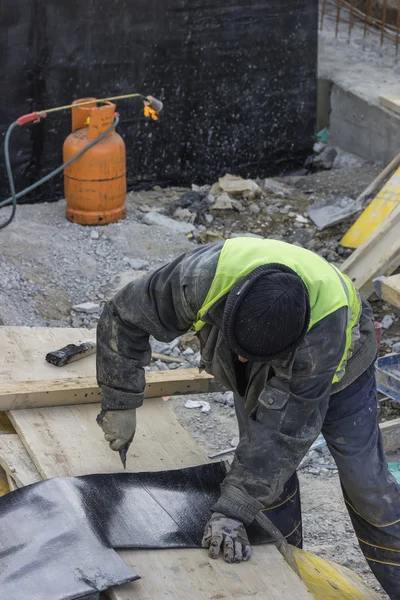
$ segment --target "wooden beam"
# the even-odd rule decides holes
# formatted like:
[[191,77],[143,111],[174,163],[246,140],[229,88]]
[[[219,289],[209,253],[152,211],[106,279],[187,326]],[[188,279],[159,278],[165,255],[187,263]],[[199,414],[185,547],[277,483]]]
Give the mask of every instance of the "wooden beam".
[[42,479],[34,465],[26,449],[17,434],[10,434],[0,435],[0,465],[4,470],[9,478],[13,480],[17,487],[23,487],[39,481]]
[[[95,377],[68,379],[67,378],[35,381],[25,381],[12,384],[3,384],[0,374],[0,411],[6,411],[25,408],[39,408],[49,406],[65,406],[79,404],[96,403],[101,400],[101,393]],[[214,378],[205,372],[200,373],[197,369],[181,369],[169,371],[152,371],[146,373],[146,382],[145,398],[155,398],[177,394],[200,393],[206,393],[212,391]]]
[[379,97],[379,101],[380,105],[398,114],[400,114],[400,97],[398,96],[387,94],[389,95],[382,95]]
[[19,488],[18,487],[14,479],[7,473],[6,474],[7,482],[10,492],[14,491]]
[[[254,547],[254,555],[250,562],[239,565],[228,565],[221,559],[217,561],[208,558],[206,551],[199,549],[152,550],[144,551],[120,551],[119,555],[141,575],[141,581],[117,587],[107,593],[112,600],[185,600],[190,597],[200,600],[246,598],[258,597],[267,600],[311,600],[311,596],[302,582],[287,564],[273,544]],[[72,476],[93,473],[114,473],[123,471],[118,454],[110,450],[95,422],[97,407],[93,405],[75,406],[11,411],[10,416],[13,423],[38,470],[43,477]],[[134,471],[150,471],[186,467],[206,463],[208,459],[199,447],[179,423],[167,404],[159,398],[145,403],[138,414],[138,428],[133,445],[128,455],[127,469]]]
[[391,275],[400,264],[400,205],[381,223],[361,246],[354,251],[341,267],[342,272],[346,273],[354,283],[356,287],[363,296],[367,298],[373,293],[373,279],[379,276]]
[[397,451],[400,447],[400,418],[380,423],[380,427],[386,452],[389,453]]
[[378,296],[388,303],[397,308],[400,309],[400,274],[399,274],[388,277],[379,277],[373,281],[374,289]]
[[[0,411],[22,408],[81,404],[99,402],[101,398],[101,393],[96,380],[95,356],[90,356],[60,368],[46,362],[44,357],[50,351],[94,336],[96,332],[82,329],[54,328],[0,327]],[[146,373],[147,384],[145,397],[152,398],[176,394],[195,393],[202,393],[210,391],[213,377],[205,373],[199,373],[198,369],[191,368],[166,371],[150,371]]]

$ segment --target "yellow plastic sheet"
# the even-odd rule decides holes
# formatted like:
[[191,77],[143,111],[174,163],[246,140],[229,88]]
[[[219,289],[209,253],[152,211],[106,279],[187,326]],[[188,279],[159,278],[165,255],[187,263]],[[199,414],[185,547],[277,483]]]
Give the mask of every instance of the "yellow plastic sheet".
[[294,552],[302,580],[316,600],[359,600],[379,600],[379,596],[371,589],[366,586],[358,575],[346,568],[331,561],[326,560],[306,551],[294,548]]

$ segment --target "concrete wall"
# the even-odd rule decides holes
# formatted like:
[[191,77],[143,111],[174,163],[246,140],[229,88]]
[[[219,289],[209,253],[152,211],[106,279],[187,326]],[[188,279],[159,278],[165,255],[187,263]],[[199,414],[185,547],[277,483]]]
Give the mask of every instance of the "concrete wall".
[[331,94],[330,128],[329,139],[331,144],[336,145],[346,151],[356,154],[364,159],[385,164],[389,163],[400,151],[400,116],[387,110],[376,104],[369,103],[361,97],[345,90],[336,84],[333,84]]

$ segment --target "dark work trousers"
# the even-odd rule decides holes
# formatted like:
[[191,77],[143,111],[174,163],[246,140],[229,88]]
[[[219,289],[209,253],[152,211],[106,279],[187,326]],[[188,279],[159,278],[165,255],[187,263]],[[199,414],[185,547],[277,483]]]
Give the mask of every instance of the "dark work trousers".
[[[351,385],[339,393],[332,395],[322,430],[329,449],[337,465],[345,503],[349,512],[360,547],[371,569],[382,587],[392,600],[400,600],[400,487],[388,470],[386,457],[377,418],[377,399],[374,367],[371,367]],[[286,484],[283,494],[266,510],[266,514],[282,532],[290,543],[302,547],[300,495],[297,474],[295,473]],[[236,411],[241,431],[245,425],[243,399],[236,396]]]

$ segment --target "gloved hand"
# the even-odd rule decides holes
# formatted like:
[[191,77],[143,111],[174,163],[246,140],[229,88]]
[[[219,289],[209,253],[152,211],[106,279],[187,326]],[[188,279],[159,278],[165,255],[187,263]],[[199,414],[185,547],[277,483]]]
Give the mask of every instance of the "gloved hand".
[[211,518],[206,526],[202,542],[202,548],[209,548],[209,554],[210,558],[217,559],[222,548],[225,561],[228,563],[246,561],[250,559],[252,552],[246,531],[243,524],[239,521],[227,517],[220,513],[213,513]]
[[136,409],[128,409],[126,410],[113,410],[101,411],[96,420],[104,432],[106,441],[109,442],[110,448],[115,451],[118,451],[124,447],[128,447],[132,441],[136,430]]

